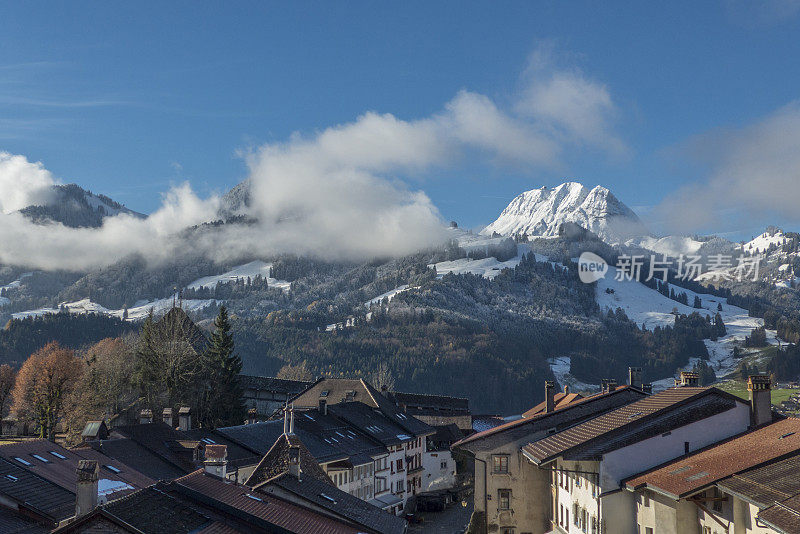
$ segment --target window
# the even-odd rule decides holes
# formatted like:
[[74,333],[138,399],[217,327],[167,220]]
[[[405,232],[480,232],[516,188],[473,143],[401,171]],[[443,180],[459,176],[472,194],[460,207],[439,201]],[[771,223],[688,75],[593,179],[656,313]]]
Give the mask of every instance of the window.
[[653,528],[651,527],[646,527],[645,530],[645,534],[653,534]]
[[650,505],[650,499],[649,494],[646,490],[643,494],[642,499],[642,503],[644,507],[649,507]]
[[505,527],[501,528],[501,534],[514,534],[514,528],[512,527]]
[[498,474],[504,474],[508,473],[508,461],[509,457],[505,455],[493,455],[493,473]]
[[[591,519],[591,534],[598,534],[598,524],[596,516],[592,516]],[[637,527],[637,531],[638,533],[638,529]]]
[[64,460],[68,459],[63,455],[55,451],[49,451],[50,454],[57,458]]
[[510,510],[511,494],[511,490],[507,489],[499,489],[498,492],[498,510]]
[[723,501],[724,497],[722,492],[716,487],[711,490],[712,505],[712,509],[714,512],[721,513],[723,509]]
[[44,463],[50,463],[50,460],[43,457],[37,454],[31,454],[32,457]]
[[573,504],[573,520],[574,526],[578,527],[580,526],[579,517],[579,508],[577,502]]
[[560,507],[559,515],[559,524],[562,526],[564,526],[564,511],[563,504],[558,506]]
[[29,462],[19,457],[14,457],[14,461],[15,460],[22,464],[26,466],[30,466],[33,465]]
[[109,465],[104,465],[103,467],[112,472],[116,474],[120,473],[121,471],[121,470],[113,466]]
[[446,461],[442,461],[440,464],[440,468],[442,469],[446,469],[447,467],[447,463]]

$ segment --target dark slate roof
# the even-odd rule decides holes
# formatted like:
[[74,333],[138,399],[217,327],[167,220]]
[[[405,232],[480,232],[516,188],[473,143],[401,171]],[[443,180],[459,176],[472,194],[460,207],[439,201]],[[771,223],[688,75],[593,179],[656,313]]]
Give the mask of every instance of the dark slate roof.
[[800,493],[800,453],[791,457],[743,472],[734,475],[716,484],[723,491],[736,495],[745,500],[754,504],[760,508],[764,508]]
[[178,446],[182,441],[190,441],[185,434],[159,421],[151,423],[127,425],[113,428],[112,435],[121,435],[131,439],[163,460],[181,470],[184,474],[193,471],[196,467],[188,454],[181,454],[183,448]]
[[[240,522],[271,532],[273,524],[295,534],[316,534],[320,533],[343,534],[353,534],[359,531],[355,527],[316,512],[306,507],[302,507],[274,497],[269,497],[241,485],[205,474],[201,469],[191,474],[176,480],[170,486],[177,493],[190,500],[204,501],[208,505],[223,513],[235,515]],[[207,499],[196,499],[198,494],[203,496]],[[234,510],[239,513],[230,514]]]
[[188,534],[212,523],[211,519],[154,487],[150,487],[101,507],[104,512],[128,524],[143,532],[150,534]]
[[800,532],[800,494],[773,505],[763,510],[758,513],[758,519],[762,522],[773,528],[782,534],[795,534]]
[[[319,463],[327,463],[336,461],[347,460],[356,465],[361,465],[372,460],[373,456],[385,453],[383,446],[362,434],[355,428],[330,414],[324,415],[317,410],[295,410],[295,433]],[[283,433],[284,423],[281,419],[218,429],[217,432],[238,443],[261,454],[265,454]]]
[[45,527],[31,520],[18,515],[12,511],[0,507],[0,531],[4,534],[44,534],[49,533],[51,529]]
[[408,434],[405,429],[385,415],[380,409],[371,407],[361,402],[344,402],[327,407],[330,413],[359,429],[359,431],[386,446],[399,445],[412,440],[414,436]]
[[457,414],[470,415],[469,400],[465,398],[425,394],[392,391],[385,394],[397,404],[404,406],[415,413],[436,414]]
[[[76,478],[76,468],[81,460],[96,460],[100,467],[100,478],[124,483],[128,486],[107,496],[108,499],[115,499],[152,484],[154,480],[138,471],[134,466],[126,465],[98,451],[87,447],[68,449],[46,440],[30,440],[0,446],[0,457],[57,485],[71,492],[75,490]],[[114,471],[105,466],[112,466]]]
[[716,482],[742,471],[770,462],[790,454],[795,455],[800,454],[800,419],[787,418],[734,437],[635,476],[623,481],[630,489],[648,488],[668,495],[673,498],[684,498]]
[[463,434],[457,425],[453,423],[446,425],[435,425],[436,432],[430,439],[435,443],[442,443],[450,445],[460,440]]
[[266,377],[240,374],[239,377],[242,389],[250,389],[268,391],[293,395],[301,392],[313,383],[311,382],[283,379],[272,377]]
[[329,477],[319,465],[317,461],[297,436],[284,434],[280,436],[257,466],[246,482],[246,486],[255,487],[289,471],[290,464],[289,459],[289,451],[291,446],[299,446],[299,461],[301,477],[313,477],[331,484]]
[[524,446],[523,453],[536,463],[544,463],[567,453],[570,459],[596,459],[605,453],[731,409],[743,401],[715,388],[678,387],[666,390],[603,414]]
[[384,534],[401,534],[405,532],[406,526],[405,520],[382,510],[327,483],[311,478],[299,479],[287,474],[273,480],[260,488],[259,492],[269,494],[271,486],[276,486],[301,498],[306,501],[317,505],[341,517],[345,518],[374,532]]
[[101,452],[126,465],[131,466],[154,480],[166,480],[176,478],[185,474],[186,472],[129,438],[113,438],[101,441],[100,448]]
[[[0,458],[0,494],[7,498],[50,518],[56,523],[74,515],[75,511],[75,494],[68,490],[4,459]],[[75,476],[75,471],[73,467],[73,479]]]
[[262,456],[249,449],[244,447],[215,431],[206,429],[195,429],[182,433],[186,439],[199,441],[202,447],[209,445],[225,445],[227,449],[228,470],[254,465],[259,462]]
[[468,450],[491,450],[497,445],[523,439],[529,435],[551,429],[562,430],[581,422],[642,399],[647,396],[640,389],[624,386],[609,392],[596,394],[557,408],[551,412],[542,413],[526,418],[517,419],[471,435],[454,444],[453,447],[462,448]]

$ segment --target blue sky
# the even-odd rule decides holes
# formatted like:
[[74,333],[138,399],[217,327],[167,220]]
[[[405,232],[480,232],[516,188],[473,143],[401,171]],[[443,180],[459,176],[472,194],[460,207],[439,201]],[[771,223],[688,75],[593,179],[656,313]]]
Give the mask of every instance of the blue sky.
[[[794,160],[773,169],[761,164],[772,154],[800,153],[793,145],[774,148],[769,141],[794,130],[800,93],[800,1],[780,0],[748,3],[732,2],[407,2],[402,4],[309,2],[61,3],[4,2],[0,19],[0,150],[41,162],[59,179],[107,194],[139,211],[152,212],[169,186],[188,180],[201,196],[223,192],[249,174],[240,151],[289,140],[294,131],[308,136],[329,127],[353,121],[369,110],[410,121],[435,116],[462,90],[488,97],[500,110],[516,110],[531,77],[566,73],[585,81],[610,99],[602,109],[602,127],[562,143],[558,161],[545,165],[494,157],[479,149],[464,151],[455,164],[389,176],[426,192],[443,216],[468,227],[489,223],[518,192],[571,179],[609,187],[622,200],[645,215],[662,203],[667,196],[683,190],[683,199],[719,198],[714,180],[734,169],[756,169],[772,188],[790,187],[780,195],[797,201]],[[773,197],[766,196],[747,216],[731,217],[724,228],[712,218],[700,218],[685,231],[731,231],[735,237],[749,237],[767,223],[800,224],[791,207],[771,212]],[[531,75],[531,58],[546,52],[546,65]],[[620,149],[611,149],[602,139],[619,141]],[[731,152],[750,155],[745,161],[731,157]],[[746,190],[728,200],[749,199]]]

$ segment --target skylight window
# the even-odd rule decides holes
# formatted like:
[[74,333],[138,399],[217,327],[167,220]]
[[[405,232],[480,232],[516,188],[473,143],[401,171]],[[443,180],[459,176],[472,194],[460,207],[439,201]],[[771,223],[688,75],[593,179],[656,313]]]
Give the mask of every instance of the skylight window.
[[30,466],[33,465],[29,462],[19,457],[14,457],[14,461],[15,460],[22,464],[26,466]]
[[320,496],[321,497],[329,501],[334,504],[337,504],[337,501],[333,498],[324,493],[321,493]]
[[320,392],[320,397],[327,397],[329,395],[330,391],[328,390],[324,390]]
[[795,432],[791,432],[786,434],[785,434],[779,437],[781,438],[778,439],[784,439],[789,437],[795,434]]
[[12,475],[8,474],[6,474],[5,477],[10,480],[14,482],[15,482],[19,479],[18,478]]
[[403,420],[407,419],[407,416],[405,414],[399,413],[398,412],[397,416],[399,419],[403,419]]
[[690,476],[685,479],[688,481],[693,481],[698,480],[704,478],[710,474],[707,472],[701,472],[694,475]]
[[403,440],[410,440],[412,439],[411,436],[404,434],[398,434],[397,437],[398,439]]
[[116,474],[118,474],[122,471],[121,470],[111,465],[104,465],[103,467],[112,472]]
[[216,444],[216,442],[210,438],[206,437],[205,437],[200,440],[203,442],[209,444]]
[[263,499],[260,498],[251,494],[248,493],[243,495],[250,499],[259,502],[263,502]]
[[55,451],[49,451],[49,453],[57,458],[64,460],[68,459],[63,455]]
[[31,454],[32,457],[44,463],[50,463],[50,460],[43,457],[37,454]]
[[308,413],[304,413],[303,415],[309,419],[312,420],[314,420],[314,417]]

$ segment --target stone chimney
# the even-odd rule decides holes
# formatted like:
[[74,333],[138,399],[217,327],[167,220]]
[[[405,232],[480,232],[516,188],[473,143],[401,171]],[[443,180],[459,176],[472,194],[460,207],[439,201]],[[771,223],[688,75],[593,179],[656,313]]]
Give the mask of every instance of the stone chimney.
[[139,424],[148,424],[153,422],[153,413],[151,409],[142,409],[140,413]]
[[324,399],[319,399],[319,412],[324,415],[327,415],[327,401]]
[[615,390],[617,386],[616,380],[612,379],[601,379],[601,393],[607,393],[611,392]]
[[76,517],[80,517],[90,512],[98,506],[98,475],[99,469],[98,462],[94,460],[80,460],[77,467],[76,504]]
[[298,445],[294,445],[290,444],[289,451],[289,473],[295,477],[299,479],[301,474],[300,467],[300,449]]
[[163,409],[162,416],[163,423],[170,427],[170,428],[174,428],[173,423],[173,409],[170,407]]
[[179,430],[184,432],[188,431],[192,429],[191,412],[190,407],[186,406],[180,407],[178,412],[179,420]]
[[555,392],[555,382],[547,380],[545,383],[545,412],[548,413],[553,411],[555,406],[554,398]]
[[204,472],[209,475],[222,479],[225,479],[227,474],[227,445],[207,444],[205,448]]
[[254,408],[250,408],[248,411],[248,415],[247,424],[255,424],[258,420],[258,415],[257,410],[254,406]]
[[628,367],[628,385],[641,389],[643,384],[642,380],[642,376],[643,372],[641,367]]
[[700,378],[699,373],[692,371],[681,371],[680,376],[680,386],[685,387],[699,387],[700,383]]
[[766,375],[750,375],[748,381],[748,386],[751,416],[751,426],[759,426],[772,421],[771,402],[771,386],[770,377]]

